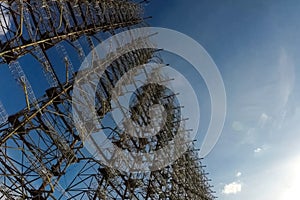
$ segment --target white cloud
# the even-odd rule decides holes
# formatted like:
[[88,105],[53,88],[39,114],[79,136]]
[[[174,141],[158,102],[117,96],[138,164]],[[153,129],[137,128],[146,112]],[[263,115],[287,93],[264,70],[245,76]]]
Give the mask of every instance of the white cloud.
[[233,183],[226,184],[223,189],[222,192],[224,194],[236,194],[240,192],[241,192],[242,188],[242,184],[237,182],[231,182]]
[[263,150],[260,148],[256,148],[254,151],[254,153],[259,153]]
[[261,128],[263,128],[267,122],[272,118],[270,117],[265,113],[262,113],[259,119],[258,126]]
[[239,177],[243,174],[241,172],[237,172],[236,177]]
[[263,144],[265,145],[261,145],[261,146],[256,148],[255,150],[254,148],[254,153],[256,154],[261,153],[267,151],[271,148],[271,146],[267,144]]

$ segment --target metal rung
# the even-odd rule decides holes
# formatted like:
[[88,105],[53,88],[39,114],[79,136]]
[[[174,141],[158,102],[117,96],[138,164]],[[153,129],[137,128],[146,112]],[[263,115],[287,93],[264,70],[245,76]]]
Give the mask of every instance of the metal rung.
[[75,46],[77,51],[78,51],[78,55],[81,63],[83,63],[85,59],[86,55],[83,49],[83,48],[78,40],[74,40],[76,41],[73,41],[73,45]]
[[6,122],[8,118],[8,115],[1,101],[0,102],[0,124],[2,124]]
[[[65,48],[62,44],[57,44],[56,47],[57,52],[62,56],[68,69],[67,69],[71,76],[71,77],[75,74],[73,65],[69,56]],[[66,81],[68,81],[67,79]]]
[[91,51],[93,51],[95,48],[95,46],[90,36],[86,36],[86,40]]
[[28,103],[35,104],[37,101],[37,99],[33,91],[32,87],[25,74],[19,62],[17,61],[13,61],[8,64],[8,65],[11,72],[13,76],[13,77],[17,83],[21,86],[24,91],[26,95],[26,99],[27,97],[29,101]]
[[39,46],[36,46],[34,52],[34,53],[37,57],[43,66],[43,69],[44,75],[46,78],[48,82],[51,87],[57,87],[59,84],[55,74],[51,65],[45,55],[45,54]]
[[26,28],[32,41],[35,41],[35,37],[33,33],[33,29],[31,23],[29,12],[28,8],[26,7],[24,7],[24,19]]
[[66,26],[69,27],[71,27],[71,20],[72,22],[72,26],[74,23],[72,19],[71,17],[70,19],[70,13],[68,7],[69,6],[67,6],[65,1],[61,1],[60,4],[60,5],[62,9],[61,11],[66,22]]

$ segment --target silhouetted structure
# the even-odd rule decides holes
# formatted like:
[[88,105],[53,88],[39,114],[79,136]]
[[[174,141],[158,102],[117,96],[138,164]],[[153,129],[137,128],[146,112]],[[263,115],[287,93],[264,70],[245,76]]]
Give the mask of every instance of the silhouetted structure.
[[[118,32],[145,25],[142,6],[144,2],[138,3],[122,0],[79,0],[75,1],[59,0],[7,0],[0,3],[1,22],[0,27],[0,61],[3,65],[7,64],[15,80],[24,92],[27,107],[13,115],[8,115],[0,101],[0,199],[31,199],[35,200],[52,199],[191,199],[200,199],[207,200],[214,199],[208,180],[196,152],[193,148],[193,142],[184,140],[189,146],[189,150],[174,163],[160,170],[149,172],[123,172],[107,167],[87,152],[72,119],[72,93],[75,71],[70,52],[76,52],[80,61],[84,60],[86,53],[92,50],[101,41]],[[138,151],[149,152],[163,147],[177,134],[179,125],[181,121],[180,110],[175,94],[158,84],[149,84],[137,89],[130,103],[131,118],[138,124],[149,124],[149,115],[147,108],[156,103],[162,104],[167,111],[167,121],[163,129],[155,136],[147,138],[136,138],[129,135],[123,130],[116,130],[117,124],[110,123],[110,127],[103,127],[109,138],[117,147],[131,151]],[[113,108],[110,103],[112,97],[111,89],[124,74],[138,65],[150,62],[162,63],[155,49],[142,49],[127,53],[117,59],[109,66],[104,75],[100,77],[95,100],[97,113],[100,121],[106,117],[110,118],[109,114]],[[40,98],[36,97],[18,59],[24,55],[32,56],[40,62],[49,86],[44,96]],[[54,61],[49,58],[49,49],[55,49],[60,56],[63,64],[60,71],[55,70],[53,66]],[[167,81],[166,77],[160,76],[159,69],[157,73],[148,75],[160,77],[162,81]],[[59,79],[58,73],[64,73],[65,80]],[[100,59],[95,55],[95,62]],[[135,85],[129,80],[128,85]]]

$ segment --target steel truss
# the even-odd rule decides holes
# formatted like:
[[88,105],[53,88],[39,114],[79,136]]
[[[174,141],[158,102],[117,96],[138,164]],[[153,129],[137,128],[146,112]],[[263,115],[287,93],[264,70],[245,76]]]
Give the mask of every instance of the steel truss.
[[[185,122],[181,115],[182,106],[178,103],[175,93],[159,84],[147,84],[142,87],[136,87],[134,79],[128,79],[127,83],[118,90],[117,95],[122,96],[129,92],[127,86],[135,91],[130,102],[130,108],[123,112],[131,112],[130,118],[138,124],[145,125],[150,123],[149,107],[159,102],[166,110],[166,122],[163,128],[157,135],[146,138],[139,138],[131,136],[126,128],[120,130],[120,124],[114,122],[110,113],[116,109],[124,109],[116,103],[113,107],[111,103],[113,95],[112,90],[124,75],[138,66],[150,62],[160,64],[156,69],[148,71],[145,66],[143,72],[146,76],[153,77],[162,82],[173,80],[160,74],[160,69],[162,62],[159,56],[159,51],[153,48],[133,50],[117,58],[108,66],[103,75],[99,75],[95,101],[95,108],[97,112],[97,119],[100,123],[109,140],[118,147],[129,152],[151,152],[162,148],[167,145],[180,131],[185,133],[182,138],[182,144],[188,149],[178,160],[166,167],[155,171],[141,172],[137,171],[133,172],[123,171],[106,166],[85,148],[84,137],[80,131],[75,128],[75,123],[72,113],[76,112],[85,123],[89,123],[89,118],[82,117],[85,110],[84,106],[72,107],[72,95],[76,72],[69,51],[65,43],[71,44],[79,59],[82,63],[86,55],[86,48],[92,51],[97,44],[105,39],[104,32],[109,36],[117,32],[135,27],[144,26],[142,3],[136,3],[128,1],[114,0],[91,1],[83,0],[74,1],[56,0],[49,1],[31,0],[8,0],[0,4],[0,11],[6,16],[1,24],[4,33],[0,44],[1,54],[1,62],[7,64],[14,78],[24,92],[27,107],[17,113],[8,115],[0,101],[0,199],[31,199],[35,200],[52,199],[197,199],[210,200],[215,198],[206,174],[194,148],[194,141],[189,140],[188,136],[190,129],[178,127]],[[40,62],[45,76],[49,83],[49,87],[41,99],[36,97],[18,59],[27,54],[33,56]],[[59,80],[47,50],[55,48],[63,60],[65,72],[65,80]],[[92,63],[101,66],[102,60],[96,54]],[[108,127],[104,122],[104,118],[112,120]],[[123,48],[131,48],[137,41],[132,42]],[[147,42],[147,37],[141,38],[143,42]],[[86,77],[93,76],[87,73]],[[94,75],[98,73],[96,68]],[[139,76],[138,72],[134,76]]]

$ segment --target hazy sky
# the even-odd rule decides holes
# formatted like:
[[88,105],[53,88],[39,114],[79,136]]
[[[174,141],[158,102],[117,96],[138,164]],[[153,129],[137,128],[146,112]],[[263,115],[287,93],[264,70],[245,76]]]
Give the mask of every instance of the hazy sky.
[[[166,0],[162,1],[154,0],[146,8],[148,15],[152,15],[153,19],[149,21],[150,25],[170,28],[185,33],[198,41],[208,52],[214,60],[222,74],[226,89],[228,104],[227,116],[222,136],[213,150],[204,160],[215,190],[219,199],[226,200],[264,200],[268,199],[277,200],[294,200],[299,199],[300,192],[297,188],[300,184],[300,155],[300,135],[298,131],[300,127],[299,90],[298,84],[300,41],[300,25],[299,20],[300,1],[255,0],[251,1],[245,0]],[[201,105],[210,99],[201,98]],[[198,95],[204,92],[199,89]],[[200,107],[201,111],[206,108]],[[194,82],[195,78],[190,78]],[[202,138],[201,134],[197,137]]]

